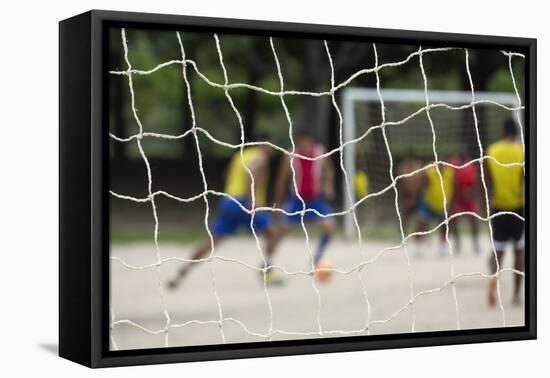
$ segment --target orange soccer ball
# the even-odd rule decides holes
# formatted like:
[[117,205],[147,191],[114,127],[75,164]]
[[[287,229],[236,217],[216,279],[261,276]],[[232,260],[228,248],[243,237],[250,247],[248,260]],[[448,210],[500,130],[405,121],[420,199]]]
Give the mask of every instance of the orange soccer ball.
[[315,277],[319,282],[324,283],[328,281],[332,275],[333,271],[324,269],[333,269],[333,267],[329,262],[325,260],[320,260],[315,266]]

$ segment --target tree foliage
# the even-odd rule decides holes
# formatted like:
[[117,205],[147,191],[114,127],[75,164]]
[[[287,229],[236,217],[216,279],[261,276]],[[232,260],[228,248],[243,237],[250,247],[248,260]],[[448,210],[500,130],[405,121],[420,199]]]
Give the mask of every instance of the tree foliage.
[[[181,134],[191,126],[191,117],[180,65],[170,65],[150,75],[134,75],[136,106],[145,130],[171,134]],[[267,36],[249,36],[222,34],[220,40],[224,61],[230,83],[247,83],[275,91],[279,90],[279,81],[273,56]],[[330,90],[330,68],[324,44],[321,40],[275,37],[274,42],[280,62],[286,90],[325,91]],[[209,87],[189,65],[188,72],[197,125],[209,131],[214,137],[232,143],[238,143],[240,139],[239,123],[224,94],[223,89]],[[289,144],[287,121],[278,97],[244,89],[235,89],[230,92],[245,125],[246,139],[251,140],[258,131],[268,132],[275,143],[285,146]],[[134,69],[150,69],[163,62],[182,58],[175,32],[127,29],[128,57]],[[305,127],[312,128],[320,139],[334,145],[338,126],[333,108],[329,97],[285,96],[295,128]],[[429,80],[429,89],[470,90],[465,68],[464,50],[458,50],[424,55],[424,64]],[[472,49],[470,53],[470,64],[476,90],[484,90],[512,92],[513,88],[508,69],[508,59],[498,51]],[[373,45],[368,41],[328,41],[335,68],[335,83],[341,82],[360,69],[374,67],[375,63]],[[223,75],[213,35],[209,33],[181,32],[187,58],[195,61],[201,72],[214,82],[223,83]],[[130,106],[127,77],[110,75],[110,129],[122,136],[134,135],[138,130]],[[407,63],[398,67],[390,67],[380,71],[381,85],[385,88],[424,88],[417,57]],[[143,142],[148,155],[155,158],[184,158],[194,147],[189,138],[172,141],[149,138]],[[419,47],[395,44],[376,44],[379,64],[403,60]],[[110,56],[109,69],[120,70],[126,69],[119,29],[112,29],[110,36]],[[112,154],[118,154],[120,158],[135,159],[139,154],[134,144],[126,144],[112,147]],[[228,149],[205,140],[202,144],[204,153],[216,157],[226,157],[232,152]],[[364,87],[376,87],[375,74],[358,76],[350,85]],[[523,62],[517,60],[514,67],[519,88],[523,92]]]

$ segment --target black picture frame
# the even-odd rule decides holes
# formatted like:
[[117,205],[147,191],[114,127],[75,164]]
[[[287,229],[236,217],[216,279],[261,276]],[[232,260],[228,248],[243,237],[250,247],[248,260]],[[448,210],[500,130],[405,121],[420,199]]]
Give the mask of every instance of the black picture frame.
[[[411,31],[275,22],[93,10],[59,22],[59,187],[59,356],[90,367],[101,367],[257,357],[458,344],[535,339],[537,334],[536,237],[536,39],[492,36]],[[529,128],[525,135],[526,155],[526,191],[528,198],[526,209],[526,244],[530,253],[526,255],[525,308],[525,326],[519,327],[333,338],[309,340],[262,342],[220,345],[113,351],[108,349],[109,315],[108,311],[109,283],[108,170],[106,116],[106,27],[117,25],[161,29],[180,29],[215,32],[267,34],[351,40],[366,38],[370,41],[432,45],[448,45],[511,50],[525,54],[525,121]]]

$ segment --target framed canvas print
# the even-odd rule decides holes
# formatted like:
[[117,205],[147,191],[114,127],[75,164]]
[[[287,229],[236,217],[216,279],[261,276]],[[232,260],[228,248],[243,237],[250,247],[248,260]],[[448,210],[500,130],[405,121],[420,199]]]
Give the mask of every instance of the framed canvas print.
[[94,10],[60,22],[60,356],[91,367],[98,367],[529,339],[536,337],[536,43],[534,39],[102,11]]

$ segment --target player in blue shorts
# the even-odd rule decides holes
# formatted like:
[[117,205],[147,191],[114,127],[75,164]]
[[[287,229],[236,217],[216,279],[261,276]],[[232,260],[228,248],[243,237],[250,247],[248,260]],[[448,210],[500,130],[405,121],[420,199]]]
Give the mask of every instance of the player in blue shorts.
[[[324,158],[312,160],[295,157],[293,163],[296,179],[297,193],[292,178],[291,159],[287,155],[281,163],[277,180],[275,197],[277,203],[284,203],[284,210],[288,213],[298,213],[291,215],[285,215],[282,234],[287,232],[289,224],[301,224],[301,216],[298,212],[304,208],[301,199],[305,202],[305,209],[314,210],[323,216],[332,212],[328,202],[334,198],[334,170],[330,158]],[[304,222],[318,222],[322,234],[313,257],[315,268],[321,266],[322,257],[335,229],[335,220],[331,217],[323,217],[311,211],[307,211],[304,216]],[[316,142],[314,138],[309,132],[302,130],[296,135],[296,146],[295,153],[310,158],[316,158],[326,152],[321,144]],[[290,186],[290,193],[285,202],[283,199]]]
[[[250,228],[251,215],[242,208],[251,209],[250,176],[245,167],[249,167],[254,179],[255,206],[264,206],[266,202],[269,161],[271,150],[267,145],[244,148],[242,160],[240,151],[234,154],[229,166],[224,192],[233,198],[221,197],[219,204],[211,229],[214,245],[218,245],[224,239],[232,235],[240,228]],[[268,268],[271,264],[271,258],[278,240],[278,232],[268,211],[255,212],[253,224],[255,232],[262,235],[265,240],[265,256]],[[201,259],[211,251],[212,246],[210,240],[206,240],[195,249],[191,259],[196,260]],[[169,288],[176,288],[195,263],[189,263],[181,268],[176,277],[168,282]],[[273,271],[268,270],[267,280],[270,284]]]

